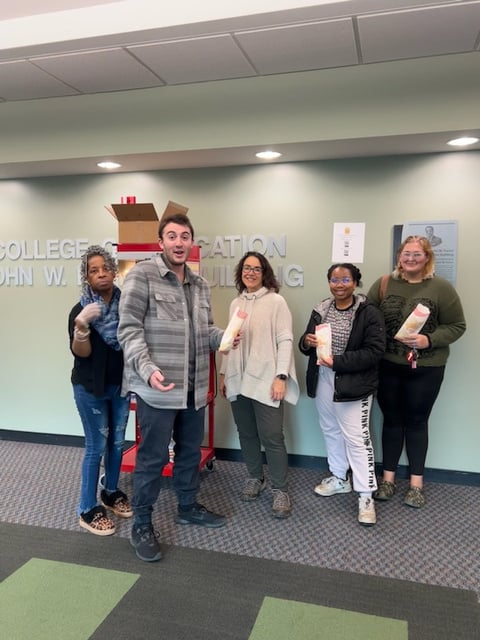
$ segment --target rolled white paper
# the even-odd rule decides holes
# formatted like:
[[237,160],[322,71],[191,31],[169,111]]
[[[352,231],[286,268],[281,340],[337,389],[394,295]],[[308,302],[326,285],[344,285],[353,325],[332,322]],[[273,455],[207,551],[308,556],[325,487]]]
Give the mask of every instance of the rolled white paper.
[[418,334],[421,330],[430,314],[430,310],[426,306],[419,303],[404,322],[394,337],[396,339],[403,339],[408,337],[413,334]]
[[237,307],[226,328],[219,348],[219,351],[223,353],[228,353],[233,346],[234,340],[240,331],[246,318],[248,317],[248,313],[241,311],[239,307]]
[[317,356],[317,364],[320,364],[320,360],[327,357],[331,357],[331,326],[329,323],[326,323],[315,326],[315,333],[317,341],[317,346],[316,350]]

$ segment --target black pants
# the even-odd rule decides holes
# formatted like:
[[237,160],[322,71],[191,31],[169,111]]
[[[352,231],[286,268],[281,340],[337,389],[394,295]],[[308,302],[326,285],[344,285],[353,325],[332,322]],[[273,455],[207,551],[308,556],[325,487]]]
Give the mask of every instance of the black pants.
[[437,367],[418,367],[414,370],[408,364],[400,365],[382,361],[380,368],[380,382],[378,392],[378,402],[384,417],[382,437],[384,471],[395,472],[405,443],[407,456],[410,467],[410,474],[423,476],[428,445],[428,420],[443,381],[445,366]]
[[172,435],[175,442],[175,461],[173,471],[173,483],[179,506],[193,506],[200,483],[200,475],[199,466],[201,455],[200,447],[204,436],[205,408],[196,410],[193,405],[193,394],[189,394],[189,403],[187,409],[158,409],[150,406],[137,395],[137,413],[139,421],[141,438],[137,451],[132,504],[135,517],[135,525],[150,524],[153,506],[159,496],[162,470],[169,458],[168,446]]

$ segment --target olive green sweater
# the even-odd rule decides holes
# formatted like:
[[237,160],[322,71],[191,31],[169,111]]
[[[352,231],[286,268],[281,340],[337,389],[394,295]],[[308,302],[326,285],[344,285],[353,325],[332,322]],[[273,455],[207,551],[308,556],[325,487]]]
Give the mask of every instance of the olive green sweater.
[[430,348],[418,350],[417,366],[445,366],[449,353],[449,345],[461,337],[467,328],[460,299],[454,287],[446,280],[436,276],[418,283],[409,283],[402,279],[394,279],[391,275],[387,284],[384,300],[380,296],[381,278],[374,282],[369,291],[367,296],[371,302],[381,309],[385,319],[387,344],[384,359],[394,363],[407,365],[406,355],[410,349],[398,341],[393,337],[409,315],[420,302],[430,309],[430,314],[423,328],[420,333],[429,336]]

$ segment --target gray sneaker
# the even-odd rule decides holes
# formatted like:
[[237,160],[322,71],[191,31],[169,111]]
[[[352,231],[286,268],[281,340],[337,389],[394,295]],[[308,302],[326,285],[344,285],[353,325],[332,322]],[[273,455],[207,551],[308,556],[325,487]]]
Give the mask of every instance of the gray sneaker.
[[390,500],[394,495],[396,491],[396,485],[386,480],[382,480],[378,485],[378,489],[373,493],[374,500],[385,501]]
[[241,497],[242,501],[252,501],[258,498],[261,492],[265,489],[266,485],[266,479],[247,478],[244,484]]
[[292,508],[291,501],[288,493],[279,489],[272,489],[273,500],[272,507],[272,512],[275,518],[286,518],[290,516]]
[[154,562],[160,560],[162,557],[158,540],[158,534],[150,523],[145,525],[135,526],[132,527],[130,542],[133,547],[134,547],[137,557],[143,561],[148,562]]
[[424,506],[426,501],[425,496],[424,490],[418,487],[414,487],[410,486],[405,496],[404,503],[406,505],[418,509]]

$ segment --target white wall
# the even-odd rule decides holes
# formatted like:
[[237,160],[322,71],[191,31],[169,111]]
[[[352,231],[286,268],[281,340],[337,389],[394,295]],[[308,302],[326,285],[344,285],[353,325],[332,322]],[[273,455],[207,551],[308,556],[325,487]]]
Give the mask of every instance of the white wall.
[[[44,250],[47,239],[82,239],[88,244],[116,238],[116,223],[103,206],[120,200],[121,195],[136,195],[138,202],[153,202],[160,215],[169,199],[188,205],[197,236],[207,237],[260,234],[287,237],[286,258],[273,257],[274,266],[296,264],[304,268],[304,286],[281,289],[293,312],[295,337],[301,336],[313,305],[328,294],[325,273],[331,262],[332,224],[337,221],[366,222],[365,263],[361,266],[365,291],[373,280],[390,269],[392,226],[410,220],[459,220],[457,287],[464,305],[468,326],[466,335],[453,346],[443,387],[431,417],[428,467],[477,472],[480,433],[477,427],[474,381],[475,367],[480,357],[480,348],[475,323],[479,302],[472,288],[476,271],[477,239],[480,231],[477,210],[480,199],[480,152],[467,152],[420,156],[363,159],[231,168],[185,170],[147,173],[0,181],[0,244],[8,240],[26,240],[30,249],[36,239]],[[77,260],[8,260],[0,256],[1,354],[0,377],[0,428],[54,434],[81,435],[81,425],[74,406],[69,379],[72,360],[68,347],[67,315],[80,293],[76,281]],[[291,453],[316,456],[325,455],[312,400],[307,398],[304,389],[298,405],[286,412],[287,445]],[[239,448],[228,404],[219,398],[216,403],[216,447]],[[226,323],[229,302],[235,294],[232,288],[218,286],[211,289],[215,318],[220,327]],[[6,270],[31,269],[35,280],[32,286],[8,286],[5,280]],[[243,253],[238,246],[233,258],[205,257],[201,263],[210,273],[213,266],[234,266]],[[65,267],[61,285],[46,286],[44,269]],[[297,365],[299,378],[303,383],[306,359],[298,352]],[[374,436],[378,449],[381,417],[375,410]]]

